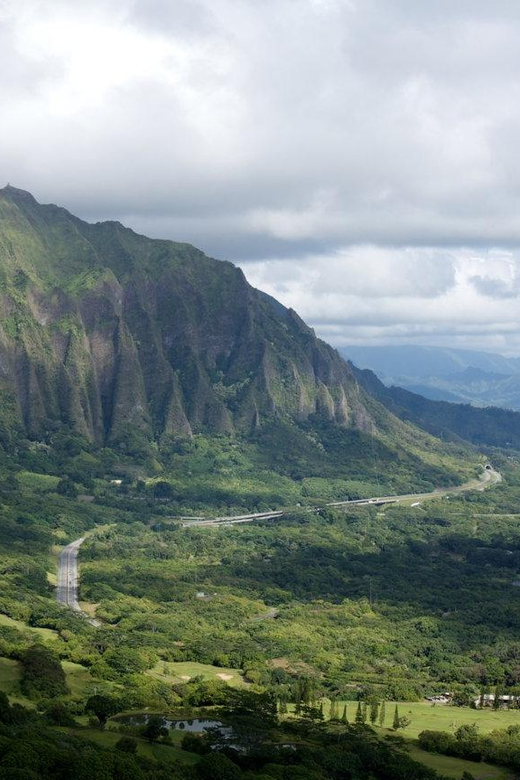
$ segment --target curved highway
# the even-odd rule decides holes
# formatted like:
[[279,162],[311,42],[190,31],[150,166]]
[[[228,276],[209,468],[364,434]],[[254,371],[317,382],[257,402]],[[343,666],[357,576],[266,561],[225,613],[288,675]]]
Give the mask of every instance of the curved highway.
[[[340,502],[333,502],[326,504],[322,507],[310,507],[307,511],[317,511],[321,508],[371,504],[380,505],[417,499],[415,506],[419,505],[421,501],[470,490],[484,490],[488,484],[497,484],[502,481],[501,474],[490,467],[486,466],[480,478],[456,487],[441,489],[429,493],[379,497],[367,499],[358,499]],[[77,559],[80,546],[85,540],[84,536],[66,546],[59,554],[58,569],[57,601],[88,617],[81,609],[78,602],[78,588],[79,580]],[[217,525],[227,525],[250,522],[261,519],[276,519],[282,517],[289,510],[277,510],[270,512],[253,513],[235,516],[188,520],[182,523],[182,527]],[[88,618],[92,624],[99,626],[100,622]]]

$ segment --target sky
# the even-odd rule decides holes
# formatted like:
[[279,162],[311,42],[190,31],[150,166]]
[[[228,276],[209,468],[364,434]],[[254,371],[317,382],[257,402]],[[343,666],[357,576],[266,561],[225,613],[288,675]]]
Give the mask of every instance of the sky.
[[116,219],[146,235],[193,243],[210,255],[240,265],[250,282],[293,308],[331,344],[430,344],[520,354],[520,4],[515,0],[127,0],[89,0],[88,4],[59,0],[0,0],[0,182],[29,190],[42,203],[54,202],[89,221]]

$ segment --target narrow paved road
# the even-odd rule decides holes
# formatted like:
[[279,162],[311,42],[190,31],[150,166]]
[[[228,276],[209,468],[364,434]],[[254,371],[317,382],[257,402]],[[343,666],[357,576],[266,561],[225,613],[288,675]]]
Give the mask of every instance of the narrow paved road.
[[78,602],[78,575],[77,558],[80,547],[84,540],[84,536],[66,546],[60,553],[58,562],[57,595],[57,601],[68,606],[75,611],[82,612]]

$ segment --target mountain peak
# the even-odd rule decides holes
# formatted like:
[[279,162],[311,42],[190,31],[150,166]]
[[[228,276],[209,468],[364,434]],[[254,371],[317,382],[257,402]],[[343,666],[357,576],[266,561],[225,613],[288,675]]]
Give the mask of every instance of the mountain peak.
[[89,225],[58,206],[39,205],[31,194],[10,185],[0,190],[0,202],[16,206],[0,209],[0,272],[5,273],[5,309],[0,311],[0,326],[6,335],[0,346],[0,363],[10,367],[0,386],[19,408],[18,424],[28,435],[41,438],[57,426],[64,425],[97,442],[120,442],[140,435],[148,440],[197,432],[249,433],[273,418],[302,422],[315,415],[341,426],[364,430],[373,427],[370,413],[347,365],[290,310],[250,288],[241,270],[231,264],[213,260],[191,246],[143,237],[113,221]]
[[13,199],[22,199],[27,200],[32,202],[36,202],[35,199],[30,192],[15,187],[8,183],[5,187],[0,189],[0,194],[7,196]]

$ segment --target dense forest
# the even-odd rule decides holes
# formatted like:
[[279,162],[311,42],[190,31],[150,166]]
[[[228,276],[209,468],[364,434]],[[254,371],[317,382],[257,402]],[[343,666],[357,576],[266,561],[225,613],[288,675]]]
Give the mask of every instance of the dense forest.
[[[409,501],[402,505],[326,507],[327,499],[380,491],[375,467],[373,483],[335,478],[326,460],[317,476],[301,479],[278,473],[265,461],[262,476],[252,466],[255,451],[229,439],[196,438],[172,448],[168,459],[159,451],[155,467],[147,454],[137,466],[135,456],[93,446],[77,436],[61,433],[48,444],[28,443],[0,456],[0,544],[2,553],[0,611],[0,683],[15,709],[4,723],[0,754],[8,767],[15,744],[33,739],[36,719],[52,754],[56,729],[68,729],[70,740],[57,758],[25,767],[26,776],[48,777],[72,750],[77,757],[86,749],[83,740],[117,727],[113,715],[150,708],[157,713],[176,712],[193,717],[209,707],[230,724],[234,710],[245,706],[233,692],[268,697],[271,721],[258,725],[266,712],[253,713],[264,753],[248,763],[220,741],[205,753],[204,737],[186,737],[182,754],[194,757],[175,769],[179,777],[202,777],[218,751],[227,754],[221,777],[260,772],[269,777],[430,777],[430,769],[417,769],[402,750],[374,735],[386,701],[388,710],[382,726],[392,727],[392,702],[409,702],[449,690],[458,706],[472,706],[484,690],[520,694],[518,630],[520,626],[520,535],[517,510],[520,494],[520,467],[510,454],[492,453],[493,465],[503,473],[504,483],[486,490],[439,494],[435,500]],[[86,533],[81,555],[81,606],[97,619],[93,623],[55,603],[55,569],[59,546]],[[161,777],[162,758],[146,765],[144,733],[131,733],[140,750],[128,756],[113,740],[88,749],[108,777]],[[182,516],[280,505],[289,496],[292,502],[282,519],[235,526],[183,527]],[[265,745],[272,742],[307,746],[281,758]],[[206,493],[190,494],[188,474],[206,484]],[[166,751],[169,739],[159,725],[152,742]],[[381,766],[397,762],[394,774],[386,774],[366,758],[369,753]],[[224,480],[232,494],[217,499]],[[262,480],[271,492],[255,495]],[[324,765],[323,750],[338,766]],[[170,754],[178,756],[180,744],[174,740]],[[98,752],[110,748],[110,763]]]

